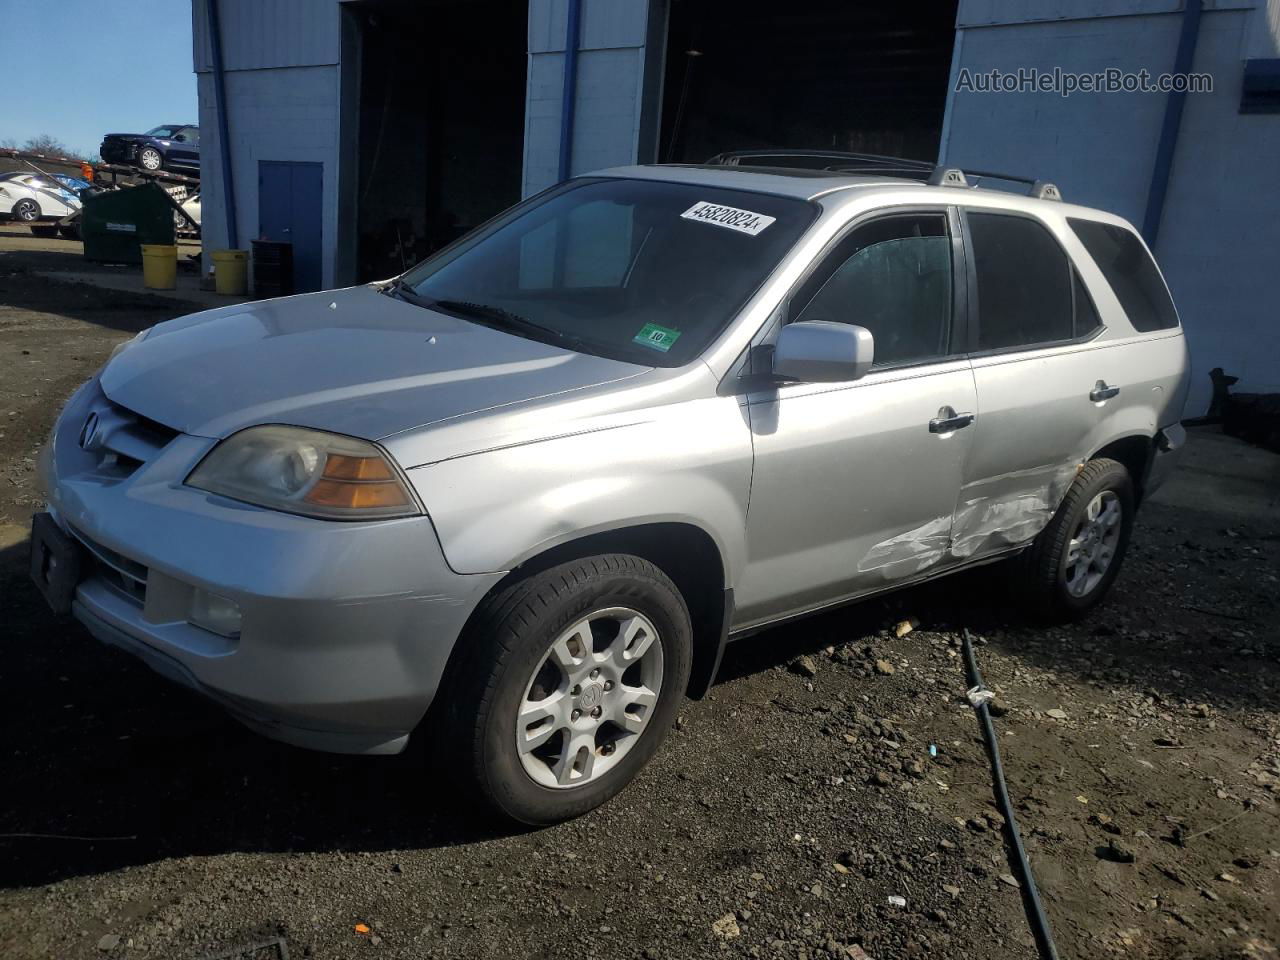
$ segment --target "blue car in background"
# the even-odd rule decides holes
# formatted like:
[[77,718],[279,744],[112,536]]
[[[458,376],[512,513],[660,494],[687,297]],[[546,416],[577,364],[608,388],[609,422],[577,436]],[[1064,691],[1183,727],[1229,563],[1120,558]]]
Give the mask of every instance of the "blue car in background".
[[104,162],[131,165],[150,172],[165,170],[188,173],[198,176],[200,163],[199,128],[193,125],[166,124],[155,127],[143,134],[110,133],[105,136],[100,147],[100,154]]

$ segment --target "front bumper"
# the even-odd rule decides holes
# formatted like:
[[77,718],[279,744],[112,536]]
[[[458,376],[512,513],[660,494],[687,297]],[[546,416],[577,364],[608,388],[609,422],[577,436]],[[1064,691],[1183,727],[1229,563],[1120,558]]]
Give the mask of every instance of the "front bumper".
[[[169,438],[151,458],[136,466],[79,448],[79,429],[89,412],[111,408],[95,379],[75,395],[60,418],[44,468],[50,509],[60,527],[85,545],[89,572],[77,588],[71,612],[99,639],[130,651],[161,673],[222,703],[240,720],[270,737],[314,749],[361,753],[397,753],[430,704],[455,641],[472,610],[501,575],[462,576],[448,569],[429,518],[349,523],[308,519],[253,507],[183,486],[184,478],[216,441],[182,434]],[[240,635],[225,638],[186,621],[194,591],[205,590],[236,602],[243,614]]]

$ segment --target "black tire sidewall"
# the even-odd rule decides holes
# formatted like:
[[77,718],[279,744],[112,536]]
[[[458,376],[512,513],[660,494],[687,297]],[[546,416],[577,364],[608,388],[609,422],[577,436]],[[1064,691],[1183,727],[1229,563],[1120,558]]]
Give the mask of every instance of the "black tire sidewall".
[[[1111,462],[1102,470],[1079,487],[1070,509],[1057,519],[1063,529],[1059,547],[1053,556],[1055,583],[1055,605],[1068,616],[1080,616],[1098,604],[1107,594],[1122,566],[1130,538],[1135,517],[1136,506],[1132,482],[1126,469],[1118,463]],[[1097,585],[1083,596],[1075,596],[1068,590],[1066,582],[1066,564],[1070,539],[1092,500],[1105,491],[1114,492],[1119,499],[1122,513],[1119,535],[1111,564]]]
[[[544,825],[575,817],[605,802],[628,784],[649,761],[672,724],[688,683],[692,649],[691,630],[686,605],[670,582],[624,572],[590,580],[578,588],[567,591],[562,601],[545,608],[526,626],[516,631],[521,635],[505,660],[498,665],[493,694],[478,721],[476,772],[486,797],[505,814],[530,825]],[[522,767],[515,742],[516,716],[529,679],[557,635],[588,612],[611,607],[629,607],[646,616],[656,628],[664,659],[664,676],[654,713],[639,740],[614,768],[597,780],[580,787],[553,789],[537,784]]]

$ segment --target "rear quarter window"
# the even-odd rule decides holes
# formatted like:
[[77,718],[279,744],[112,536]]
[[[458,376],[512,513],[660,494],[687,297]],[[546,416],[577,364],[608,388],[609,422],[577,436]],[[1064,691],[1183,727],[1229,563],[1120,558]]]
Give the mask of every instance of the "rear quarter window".
[[1091,220],[1068,218],[1069,225],[1095,262],[1115,294],[1133,327],[1139,332],[1149,332],[1178,327],[1178,321],[1173,302],[1154,262],[1139,238],[1131,231],[1123,227]]

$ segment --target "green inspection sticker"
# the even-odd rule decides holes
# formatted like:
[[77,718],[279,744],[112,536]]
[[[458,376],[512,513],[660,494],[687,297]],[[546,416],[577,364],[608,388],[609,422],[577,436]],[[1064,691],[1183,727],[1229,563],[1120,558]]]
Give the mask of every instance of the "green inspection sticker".
[[667,328],[651,323],[646,323],[633,339],[634,342],[666,353],[681,335],[680,331]]

